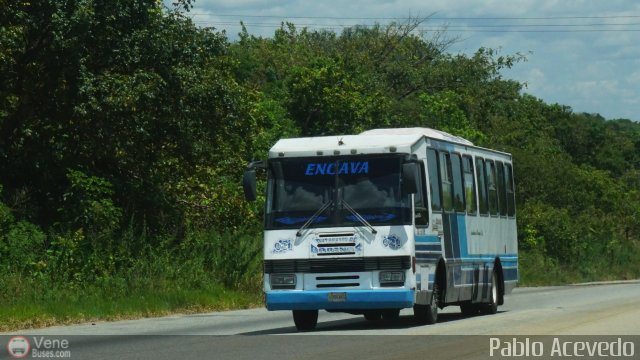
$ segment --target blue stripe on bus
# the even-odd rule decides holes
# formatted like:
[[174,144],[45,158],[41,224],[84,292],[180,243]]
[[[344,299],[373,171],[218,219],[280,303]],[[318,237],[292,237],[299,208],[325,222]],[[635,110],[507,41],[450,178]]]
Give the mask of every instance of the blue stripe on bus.
[[466,227],[466,222],[465,215],[457,215],[457,225],[459,236],[459,240],[458,244],[460,251],[459,250],[460,257],[464,258],[464,257],[468,256],[467,234]]
[[[460,260],[467,261],[472,261],[483,260],[492,262],[496,257],[500,258],[501,262],[502,263],[506,262],[502,260],[503,256],[499,254],[498,255],[486,254],[469,254],[464,257]],[[509,257],[513,257],[512,253],[509,255],[504,255],[505,256]],[[517,255],[516,257],[515,255],[516,261],[516,262],[513,263],[517,263]]]
[[441,243],[440,238],[439,236],[427,235],[428,236],[420,235],[416,235],[415,238],[415,242],[418,243],[435,243],[439,244]]
[[442,245],[433,243],[431,244],[416,244],[416,251],[441,251],[441,246]]
[[[443,256],[440,254],[432,254],[416,253],[416,259],[417,261],[426,260],[437,260]],[[433,261],[428,261],[431,262]]]
[[451,214],[448,214],[449,220],[449,224],[451,228],[451,232],[452,236],[451,237],[453,253],[455,258],[461,258],[460,247],[460,232],[458,220],[458,216],[454,213]]
[[[473,284],[474,275],[473,275],[476,270],[475,268],[464,268],[461,266],[456,266],[452,268],[455,285],[466,285]],[[505,281],[509,281],[518,280],[518,268],[503,268],[502,272]]]
[[451,238],[451,232],[449,218],[447,214],[443,214],[442,217],[443,236],[444,236],[445,257],[448,259],[454,258],[454,255],[452,247]]
[[[483,254],[485,255],[466,255],[465,257],[458,259],[464,263],[469,263],[476,264],[480,262],[492,263],[495,259],[496,255]],[[441,257],[441,254],[426,254],[418,252],[420,251],[438,251],[436,250],[417,249],[416,258],[419,259],[423,258],[426,259],[437,259]],[[503,267],[508,266],[517,266],[518,262],[517,261],[503,261],[501,255],[497,255],[501,260]],[[453,260],[450,257],[449,260]]]
[[[270,291],[266,292],[266,306],[268,310],[306,310],[329,309],[369,309],[392,308],[408,308],[413,306],[414,302],[414,290],[346,290],[318,291]],[[334,302],[329,301],[329,293],[345,293],[346,301]]]

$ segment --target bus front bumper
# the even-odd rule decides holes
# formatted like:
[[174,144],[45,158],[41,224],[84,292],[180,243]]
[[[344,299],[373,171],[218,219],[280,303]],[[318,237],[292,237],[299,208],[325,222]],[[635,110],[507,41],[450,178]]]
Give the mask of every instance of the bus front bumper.
[[298,290],[286,291],[270,291],[266,292],[266,306],[268,310],[309,310],[332,309],[338,310],[343,309],[395,309],[412,307],[414,303],[414,290],[401,289],[399,290],[374,290],[326,291],[302,291]]

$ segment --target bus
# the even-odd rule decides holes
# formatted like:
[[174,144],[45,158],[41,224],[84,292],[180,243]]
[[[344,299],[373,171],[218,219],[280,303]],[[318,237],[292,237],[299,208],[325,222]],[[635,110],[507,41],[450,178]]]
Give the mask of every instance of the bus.
[[438,310],[448,306],[458,306],[464,315],[494,314],[518,282],[518,257],[514,179],[511,154],[475,146],[471,141],[438,130],[426,128],[372,129],[356,135],[280,139],[270,150],[266,161],[251,162],[244,175],[243,184],[246,200],[256,200],[256,171],[262,169],[267,173],[264,216],[264,286],[266,309],[271,310],[291,310],[296,328],[300,331],[313,330],[317,325],[319,310],[360,315],[371,321],[398,318],[401,309],[412,308],[414,317],[421,323],[432,324],[437,321]]

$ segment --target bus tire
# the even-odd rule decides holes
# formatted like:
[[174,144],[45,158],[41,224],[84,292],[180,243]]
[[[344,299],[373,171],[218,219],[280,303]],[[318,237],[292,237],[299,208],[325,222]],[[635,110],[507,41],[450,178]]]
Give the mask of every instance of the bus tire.
[[499,296],[498,291],[499,291],[497,279],[497,275],[496,271],[492,271],[491,285],[490,290],[490,298],[488,303],[484,304],[482,311],[485,314],[496,314],[498,306],[498,298]]
[[434,286],[430,303],[430,305],[425,305],[415,304],[413,308],[414,312],[414,316],[420,323],[429,324],[434,324],[437,322],[438,312],[439,292],[439,288],[436,282]]
[[317,324],[318,316],[318,310],[292,310],[295,325],[298,331],[309,331],[315,329]]

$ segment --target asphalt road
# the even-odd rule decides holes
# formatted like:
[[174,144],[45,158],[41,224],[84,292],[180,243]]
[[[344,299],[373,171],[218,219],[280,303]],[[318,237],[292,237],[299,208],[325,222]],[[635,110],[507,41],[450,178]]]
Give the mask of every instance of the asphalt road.
[[[17,333],[28,338],[33,343],[38,335],[50,339],[68,339],[71,358],[127,358],[150,359],[195,358],[236,359],[299,359],[303,358],[332,359],[384,359],[425,358],[425,354],[447,358],[471,359],[488,357],[491,337],[502,339],[500,344],[536,339],[546,343],[556,338],[583,341],[616,340],[619,336],[635,344],[634,358],[640,358],[640,282],[591,284],[555,287],[519,288],[505,298],[505,305],[500,307],[498,314],[469,317],[461,316],[458,307],[448,307],[441,311],[438,324],[422,325],[414,322],[411,309],[403,310],[399,320],[394,322],[368,322],[361,316],[320,312],[317,330],[310,333],[297,333],[289,311],[274,312],[258,309],[175,316],[127,321],[107,322],[22,331]],[[1,334],[0,345],[6,344],[10,334]],[[304,335],[294,337],[269,335]]]

